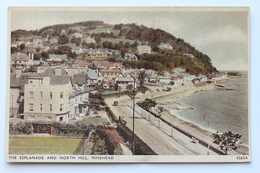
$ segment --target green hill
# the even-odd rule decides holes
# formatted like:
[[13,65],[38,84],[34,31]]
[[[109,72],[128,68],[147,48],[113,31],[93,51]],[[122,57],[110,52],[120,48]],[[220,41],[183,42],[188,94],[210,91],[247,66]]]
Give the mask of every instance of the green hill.
[[[107,24],[102,21],[86,21],[84,22],[80,22],[69,24],[62,24],[47,26],[40,29],[32,31],[20,30],[13,31],[11,34],[12,40],[17,40],[20,38],[34,39],[32,38],[44,38],[48,35],[53,38],[58,38],[63,30],[65,30],[68,36],[74,33],[87,34],[93,35],[99,44],[106,42],[103,46],[110,43],[108,48],[117,49],[125,52],[129,48],[120,46],[123,43],[133,44],[136,40],[138,44],[142,43],[149,44],[152,48],[152,50],[157,54],[145,55],[139,55],[139,61],[135,62],[125,62],[125,65],[129,67],[136,67],[150,69],[154,69],[160,71],[171,70],[176,67],[182,67],[186,69],[186,71],[192,74],[207,73],[217,72],[217,69],[212,65],[210,57],[204,54],[191,45],[180,38],[178,38],[160,29],[147,28],[146,26],[134,24],[119,24],[113,25]],[[161,43],[169,43],[173,48],[173,50],[160,50],[157,46]],[[183,53],[192,54],[195,58],[190,58]],[[131,50],[134,50],[133,46]]]

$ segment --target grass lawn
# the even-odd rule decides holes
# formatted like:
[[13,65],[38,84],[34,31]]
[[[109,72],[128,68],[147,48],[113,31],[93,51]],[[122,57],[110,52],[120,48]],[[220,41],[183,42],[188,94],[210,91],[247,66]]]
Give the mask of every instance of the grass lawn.
[[85,140],[83,139],[63,138],[47,137],[30,137],[26,138],[10,138],[9,145],[9,154],[65,154],[72,155],[79,145],[82,140]]

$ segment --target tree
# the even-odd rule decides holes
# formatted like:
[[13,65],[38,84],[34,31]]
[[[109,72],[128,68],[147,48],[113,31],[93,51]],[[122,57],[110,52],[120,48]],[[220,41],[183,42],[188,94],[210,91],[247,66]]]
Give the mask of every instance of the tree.
[[25,47],[26,47],[24,43],[23,42],[20,46],[20,49],[21,51],[25,49]]
[[90,43],[89,46],[89,48],[91,48],[95,49],[96,48],[96,44],[94,43]]
[[45,60],[49,58],[49,54],[46,52],[42,52],[41,55],[41,57]]
[[128,49],[129,47],[130,49],[130,43],[128,42],[126,42],[124,46],[124,47]]
[[107,61],[112,62],[116,62],[116,58],[115,57],[111,57],[107,59],[109,60]]
[[132,99],[136,96],[137,92],[134,88],[132,84],[130,84],[126,86],[126,90],[127,90],[126,94]]
[[16,47],[11,47],[11,54],[13,54],[17,52],[18,51]]
[[140,86],[143,87],[144,85],[144,80],[146,76],[145,75],[145,70],[144,70],[140,72],[139,76],[138,80],[139,78]]
[[239,141],[238,140],[243,136],[239,134],[235,134],[230,131],[226,132],[221,133],[223,134],[218,134],[218,132],[214,133],[213,135],[214,139],[213,143],[218,144],[220,147],[223,152],[224,150],[224,152],[226,155],[228,151],[235,150],[238,148],[236,145]]
[[71,43],[75,43],[77,45],[75,46],[79,46],[81,42],[81,38],[72,37],[74,38],[71,39]]
[[121,55],[123,58],[124,56],[127,51],[127,49],[123,48],[120,49]]
[[139,45],[137,41],[135,41],[132,45],[131,43],[131,47],[134,48],[135,48]]
[[63,35],[60,36],[58,40],[58,43],[61,44],[66,44],[70,41],[69,40],[68,36],[63,34]]
[[[143,86],[142,86],[138,88],[139,92],[140,90],[142,94],[143,92],[143,98],[144,100],[144,96],[146,92],[147,90],[148,92],[148,88]],[[140,84],[141,86],[141,81]]]
[[150,111],[151,108],[156,106],[157,105],[156,101],[146,98],[143,102],[136,103],[139,105],[139,106],[148,111]]

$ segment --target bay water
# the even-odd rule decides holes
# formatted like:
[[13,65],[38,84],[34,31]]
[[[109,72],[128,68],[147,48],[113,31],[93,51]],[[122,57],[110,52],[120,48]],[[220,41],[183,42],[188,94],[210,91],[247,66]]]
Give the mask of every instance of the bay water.
[[179,113],[179,117],[187,120],[197,124],[201,126],[214,132],[220,132],[231,131],[234,133],[238,133],[242,135],[241,141],[245,144],[248,144],[249,134],[248,135],[249,123],[248,94],[248,78],[242,77],[243,78],[238,78],[234,81],[229,82],[222,84],[228,87],[235,89],[233,90],[214,90],[206,92],[177,101],[194,107],[194,110],[183,111]]

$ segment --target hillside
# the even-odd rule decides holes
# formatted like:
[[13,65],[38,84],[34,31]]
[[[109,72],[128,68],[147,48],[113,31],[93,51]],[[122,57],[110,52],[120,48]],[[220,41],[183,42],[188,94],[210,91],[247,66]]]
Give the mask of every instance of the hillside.
[[[186,68],[186,71],[192,74],[206,73],[217,72],[217,69],[212,65],[210,57],[196,49],[191,45],[180,38],[175,37],[175,36],[160,29],[155,29],[146,27],[146,26],[134,24],[119,24],[113,25],[107,24],[102,21],[88,21],[84,22],[80,22],[69,24],[62,24],[47,26],[38,30],[30,31],[21,30],[13,31],[11,34],[12,40],[17,40],[21,38],[25,39],[42,38],[46,38],[46,36],[53,38],[58,38],[64,29],[69,36],[75,33],[79,33],[83,35],[88,34],[94,36],[97,42],[101,45],[105,42],[109,42],[111,43],[109,48],[114,49],[122,50],[122,46],[118,46],[118,44],[127,43],[133,44],[136,40],[138,44],[139,43],[148,44],[152,47],[153,52],[155,52],[155,55],[145,56],[139,56],[139,61],[134,63],[135,62],[129,62],[125,63],[130,67],[151,68],[160,71],[171,70],[177,67],[182,67]],[[158,46],[161,43],[168,43],[173,47],[173,51],[168,51],[159,49]],[[195,58],[191,59],[184,55],[187,54],[192,54]],[[148,60],[153,62],[153,65],[149,64],[147,65]],[[128,47],[123,47],[125,52]],[[158,69],[155,67],[161,67]]]

